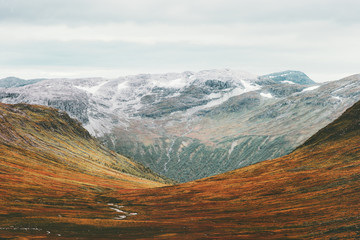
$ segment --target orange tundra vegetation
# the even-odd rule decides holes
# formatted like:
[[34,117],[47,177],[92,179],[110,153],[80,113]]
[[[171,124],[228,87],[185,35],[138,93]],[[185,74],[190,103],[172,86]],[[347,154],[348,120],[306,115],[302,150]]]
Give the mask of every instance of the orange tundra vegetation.
[[[19,157],[14,154],[23,156],[22,151],[34,148],[30,139],[19,140],[23,146],[14,149],[9,144],[6,155],[1,161],[1,184],[1,202],[5,207],[0,210],[1,218],[0,225],[4,230],[0,230],[7,237],[39,238],[48,236],[64,239],[249,239],[353,239],[360,238],[360,101],[345,112],[341,117],[320,131],[289,155],[197,181],[171,186],[148,188],[160,183],[143,180],[142,184],[136,185],[136,178],[127,186],[119,176],[108,179],[93,168],[94,173],[82,170],[87,164],[81,168],[73,169],[71,177],[64,173],[59,177],[50,165],[54,162],[46,155],[53,152],[33,152],[34,158]],[[112,218],[108,203],[112,203],[132,214],[121,220]],[[68,166],[59,162],[58,171],[68,171]],[[39,166],[34,163],[43,165],[47,172],[38,172]],[[27,231],[18,228],[34,228]],[[23,175],[24,170],[31,172]],[[58,176],[54,180],[52,174]],[[55,151],[52,147],[47,150]],[[35,161],[42,156],[42,160]]]
[[76,121],[72,119],[65,113],[47,107],[22,104],[12,105],[0,104],[0,229],[0,238],[19,236],[26,236],[31,232],[42,235],[51,231],[53,223],[62,218],[87,219],[114,219],[117,213],[106,204],[110,201],[101,195],[111,191],[121,192],[130,189],[137,189],[164,186],[172,182],[152,172],[143,166],[105,148],[95,139]]

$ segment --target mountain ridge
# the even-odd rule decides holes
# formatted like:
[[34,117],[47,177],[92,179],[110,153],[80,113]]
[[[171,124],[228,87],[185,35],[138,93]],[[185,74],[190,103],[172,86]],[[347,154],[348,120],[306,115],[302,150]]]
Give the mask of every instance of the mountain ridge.
[[[87,171],[88,166],[84,165],[81,161],[91,164],[100,165],[132,175],[144,177],[150,180],[161,179],[158,175],[153,175],[153,173],[142,166],[132,161],[105,148],[85,130],[77,120],[72,119],[64,112],[49,107],[24,104],[9,105],[0,103],[0,118],[1,126],[0,141],[2,145],[11,148],[13,147],[19,149],[23,148],[34,153],[43,152],[53,152],[54,154],[51,158],[59,162],[65,162],[60,158],[69,159],[67,161],[76,167],[86,167],[82,170]],[[97,159],[92,157],[98,155]],[[77,157],[78,161],[73,158]]]
[[316,82],[309,78],[305,73],[298,71],[291,70],[287,70],[287,71],[278,72],[260,76],[259,79],[264,80],[271,80],[277,82],[282,82],[290,84],[291,84],[312,85],[317,83]]
[[344,138],[350,138],[359,135],[360,131],[360,102],[357,102],[343,113],[343,114],[329,125],[321,129],[315,134],[306,141],[306,142],[297,148],[300,149],[303,147],[310,147],[335,141],[335,142],[340,140]]
[[82,122],[89,131],[111,149],[140,162],[158,173],[183,182],[205,177],[287,154],[292,151],[309,137],[337,117],[360,98],[359,75],[337,81],[312,85],[300,85],[290,81],[292,76],[297,77],[300,73],[292,70],[293,75],[282,76],[283,72],[273,74],[272,76],[289,77],[287,82],[277,82],[268,78],[264,79],[247,73],[225,69],[194,72],[159,74],[146,74],[123,77],[116,79],[103,79],[99,78],[50,80],[18,88],[0,89],[0,101],[8,103],[26,102],[51,106],[65,111]]
[[20,78],[14,77],[10,76],[12,77],[8,77],[1,79],[0,80],[0,88],[4,88],[19,87],[34,84],[43,80],[46,80],[44,79],[37,79],[25,80]]

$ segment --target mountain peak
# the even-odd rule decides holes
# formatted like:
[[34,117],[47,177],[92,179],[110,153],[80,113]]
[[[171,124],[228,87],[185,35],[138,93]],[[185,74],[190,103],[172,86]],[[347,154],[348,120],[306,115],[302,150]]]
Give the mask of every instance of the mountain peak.
[[312,85],[317,83],[312,80],[306,74],[300,71],[288,70],[287,71],[277,72],[265,75],[259,77],[260,80],[271,80],[277,82],[293,84],[308,85]]
[[11,76],[9,77],[5,77],[7,78],[0,79],[0,88],[4,88],[19,87],[36,83],[43,80],[44,79],[23,80],[25,79],[23,79],[19,78]]

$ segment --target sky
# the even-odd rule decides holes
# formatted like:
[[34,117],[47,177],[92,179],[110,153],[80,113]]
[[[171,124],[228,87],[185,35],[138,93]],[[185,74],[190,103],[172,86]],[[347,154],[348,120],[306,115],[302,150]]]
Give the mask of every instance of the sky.
[[259,75],[286,70],[297,70],[305,72],[309,77],[318,82],[336,80],[354,74],[360,73],[360,1],[355,0],[180,0],[32,0],[0,0],[0,77],[15,76],[28,79],[33,78],[50,78],[103,77],[114,78],[128,74],[177,72],[227,68],[245,71]]

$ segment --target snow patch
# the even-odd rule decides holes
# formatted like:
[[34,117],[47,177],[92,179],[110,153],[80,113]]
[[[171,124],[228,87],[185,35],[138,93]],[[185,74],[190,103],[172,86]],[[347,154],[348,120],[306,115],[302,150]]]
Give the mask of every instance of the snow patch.
[[169,96],[170,97],[177,97],[181,95],[181,93],[179,92],[175,92],[174,94]]
[[176,79],[163,81],[157,80],[152,80],[151,82],[153,86],[158,87],[167,88],[171,88],[180,89],[186,86],[187,85],[187,81],[185,79],[180,78]]
[[341,102],[344,100],[340,97],[338,96],[332,96],[332,98],[337,100]]
[[236,141],[232,142],[232,143],[228,153],[229,157],[230,157],[231,154],[234,149],[237,145],[238,143],[239,142]]
[[210,93],[212,94],[208,95],[208,98],[211,99],[220,98],[222,94],[220,93]]
[[[202,106],[195,107],[186,111],[186,115],[191,115],[196,112],[205,109],[213,107],[220,105],[228,100],[233,97],[238,96],[247,92],[255,91],[260,89],[259,85],[249,83],[241,80],[244,87],[238,87],[228,92],[224,92],[221,97],[218,98],[213,100]],[[214,96],[219,96],[217,95],[211,95]]]
[[239,87],[240,88],[236,88],[230,92],[224,94],[222,97],[215,100],[211,101],[202,107],[207,108],[213,107],[219,105],[223,103],[232,97],[240,95],[246,92],[247,92],[247,90]]
[[98,85],[90,87],[80,86],[74,86],[74,87],[84,91],[88,92],[92,94],[95,94],[99,89],[100,88],[107,83],[109,82],[107,81],[105,81]]
[[313,86],[303,89],[302,92],[305,92],[314,90],[320,87],[319,85],[317,86]]
[[272,93],[260,93],[261,96],[267,98],[275,98],[270,94]]
[[118,85],[117,87],[119,91],[126,89],[130,86],[128,86],[128,81],[125,81],[119,84]]
[[284,81],[281,81],[281,83],[292,84],[296,84],[294,82],[290,81],[286,81],[288,80]]
[[95,119],[91,117],[89,117],[89,123],[84,126],[89,132],[92,136],[98,137],[102,136],[106,133],[110,133],[112,129],[112,125],[113,125],[110,121],[106,121],[108,120],[103,118],[101,119]]

